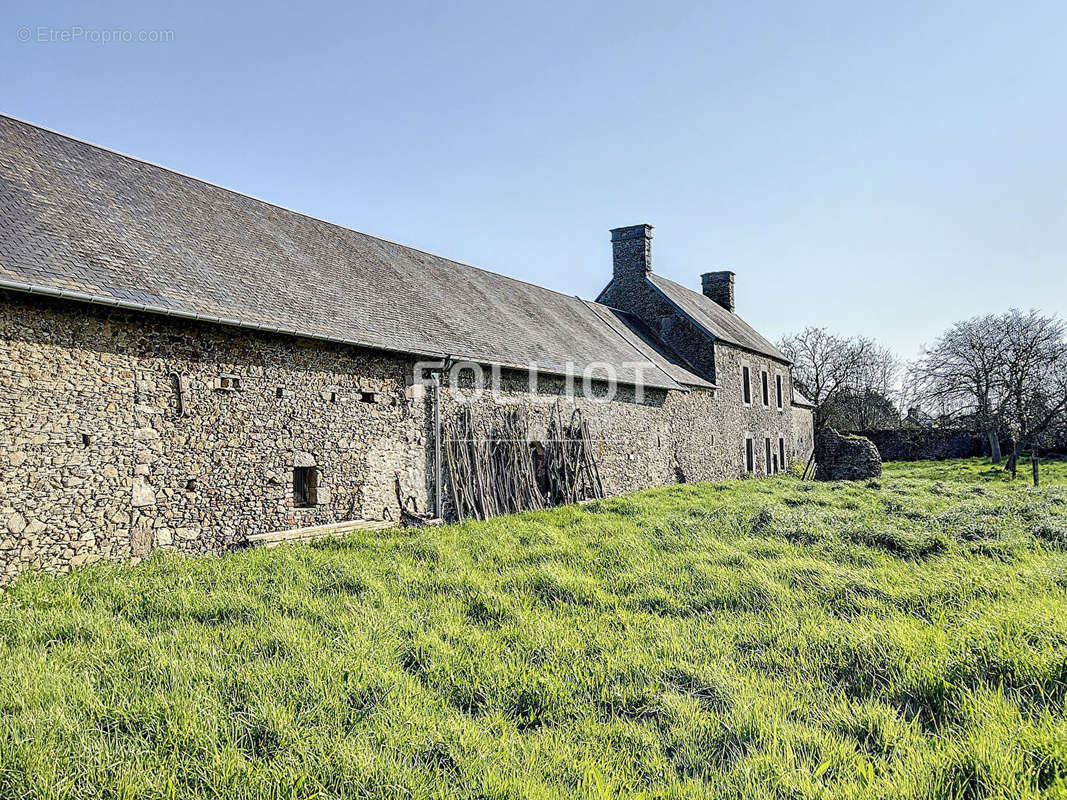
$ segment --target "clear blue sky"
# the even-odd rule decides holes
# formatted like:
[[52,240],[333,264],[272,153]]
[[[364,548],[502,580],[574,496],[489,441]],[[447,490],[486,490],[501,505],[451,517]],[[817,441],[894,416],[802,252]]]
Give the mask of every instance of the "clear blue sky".
[[[1018,305],[1063,314],[1067,307],[1067,9],[1063,2],[721,3],[214,3],[4,3],[0,36],[0,110],[344,225],[585,297],[595,297],[611,273],[608,228],[647,221],[656,226],[653,255],[656,271],[698,289],[700,272],[723,267],[737,271],[738,311],[770,338],[811,324],[878,338],[908,358],[953,320]],[[171,31],[171,41],[154,43],[36,41],[74,27],[86,30]]]

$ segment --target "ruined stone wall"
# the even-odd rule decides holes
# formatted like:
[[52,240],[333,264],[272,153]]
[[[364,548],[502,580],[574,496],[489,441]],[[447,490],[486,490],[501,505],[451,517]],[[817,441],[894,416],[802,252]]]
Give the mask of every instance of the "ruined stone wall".
[[880,477],[882,473],[882,461],[877,449],[869,439],[855,435],[842,436],[831,428],[820,432],[816,438],[815,455],[817,465],[816,478],[821,481],[857,480]]

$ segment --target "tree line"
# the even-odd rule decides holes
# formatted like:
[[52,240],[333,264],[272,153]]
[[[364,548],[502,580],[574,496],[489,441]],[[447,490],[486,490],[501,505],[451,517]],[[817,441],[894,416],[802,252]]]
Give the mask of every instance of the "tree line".
[[987,439],[994,462],[1001,461],[1006,441],[1009,456],[1067,442],[1067,331],[1058,316],[1014,309],[1005,313],[980,316],[953,324],[912,362],[905,362],[890,350],[867,338],[838,336],[822,328],[809,328],[780,340],[778,348],[794,362],[794,379],[797,389],[814,404],[816,429],[867,430],[909,426],[966,430]]

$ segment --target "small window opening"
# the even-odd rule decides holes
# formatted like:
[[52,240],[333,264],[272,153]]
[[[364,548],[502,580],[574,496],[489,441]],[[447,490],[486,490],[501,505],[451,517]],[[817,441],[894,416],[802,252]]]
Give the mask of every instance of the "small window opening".
[[313,467],[296,467],[293,471],[293,500],[295,508],[305,508],[317,505],[318,470]]
[[84,433],[80,435],[83,447],[87,447],[91,446],[93,439],[91,434]]
[[769,406],[769,383],[768,374],[766,371],[762,371],[761,376],[762,402],[764,406]]
[[373,392],[359,392],[359,398],[360,402],[365,403],[377,403],[377,393]]
[[783,384],[782,375],[778,374],[776,377],[776,403],[779,410],[783,410]]
[[231,375],[221,375],[216,380],[216,388],[226,391],[233,391],[241,389],[241,379],[239,376]]
[[749,474],[754,472],[754,442],[752,438],[746,438],[746,470]]
[[330,395],[330,402],[335,404],[338,400],[338,394],[335,392],[331,392]]
[[779,438],[778,441],[779,456],[779,460],[780,468],[784,471],[786,463],[785,444],[784,438]]
[[751,403],[751,382],[750,369],[747,365],[742,368],[743,376],[743,401],[747,404]]
[[772,443],[770,438],[765,438],[765,454],[766,458],[765,462],[766,466],[766,474],[773,474],[772,451]]
[[276,393],[276,397],[279,398],[283,398],[284,396],[285,391],[283,387],[277,387]]

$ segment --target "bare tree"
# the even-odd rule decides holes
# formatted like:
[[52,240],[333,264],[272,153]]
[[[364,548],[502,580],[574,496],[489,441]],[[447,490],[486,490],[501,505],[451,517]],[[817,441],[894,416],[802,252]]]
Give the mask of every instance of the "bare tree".
[[998,432],[1000,424],[998,411],[1003,392],[1002,374],[1005,349],[1002,317],[987,315],[956,323],[943,334],[932,347],[926,348],[911,370],[912,394],[943,420],[964,417],[973,417],[980,432],[988,437],[994,464],[1002,459]]
[[831,420],[834,401],[859,398],[859,403],[869,402],[868,409],[873,415],[875,409],[884,407],[880,400],[890,396],[900,364],[891,352],[862,337],[844,338],[830,333],[824,328],[809,327],[797,334],[785,337],[779,343],[779,349],[793,361],[794,379],[799,389],[815,406],[815,430],[824,429]]
[[1004,314],[978,317],[953,325],[913,364],[912,377],[917,394],[944,419],[969,419],[988,437],[994,462],[1000,462],[1001,452],[998,431],[1005,426],[1012,435],[1013,451],[1009,467],[1014,468],[1020,446],[1035,451],[1067,414],[1067,343],[1064,324],[1055,316],[1045,316],[1036,311],[1022,312],[1014,309]]
[[899,424],[899,405],[896,401],[899,394],[897,383],[901,368],[901,360],[890,349],[862,339],[866,346],[859,364],[854,389],[860,401],[857,408],[859,429],[868,430],[883,426],[889,421]]
[[1064,324],[1055,316],[1045,316],[1034,310],[1025,313],[1014,309],[1002,316],[1003,344],[1001,378],[1004,393],[1002,411],[1018,448],[1019,444],[1034,451],[1044,443],[1047,435],[1067,409],[1067,343]]

